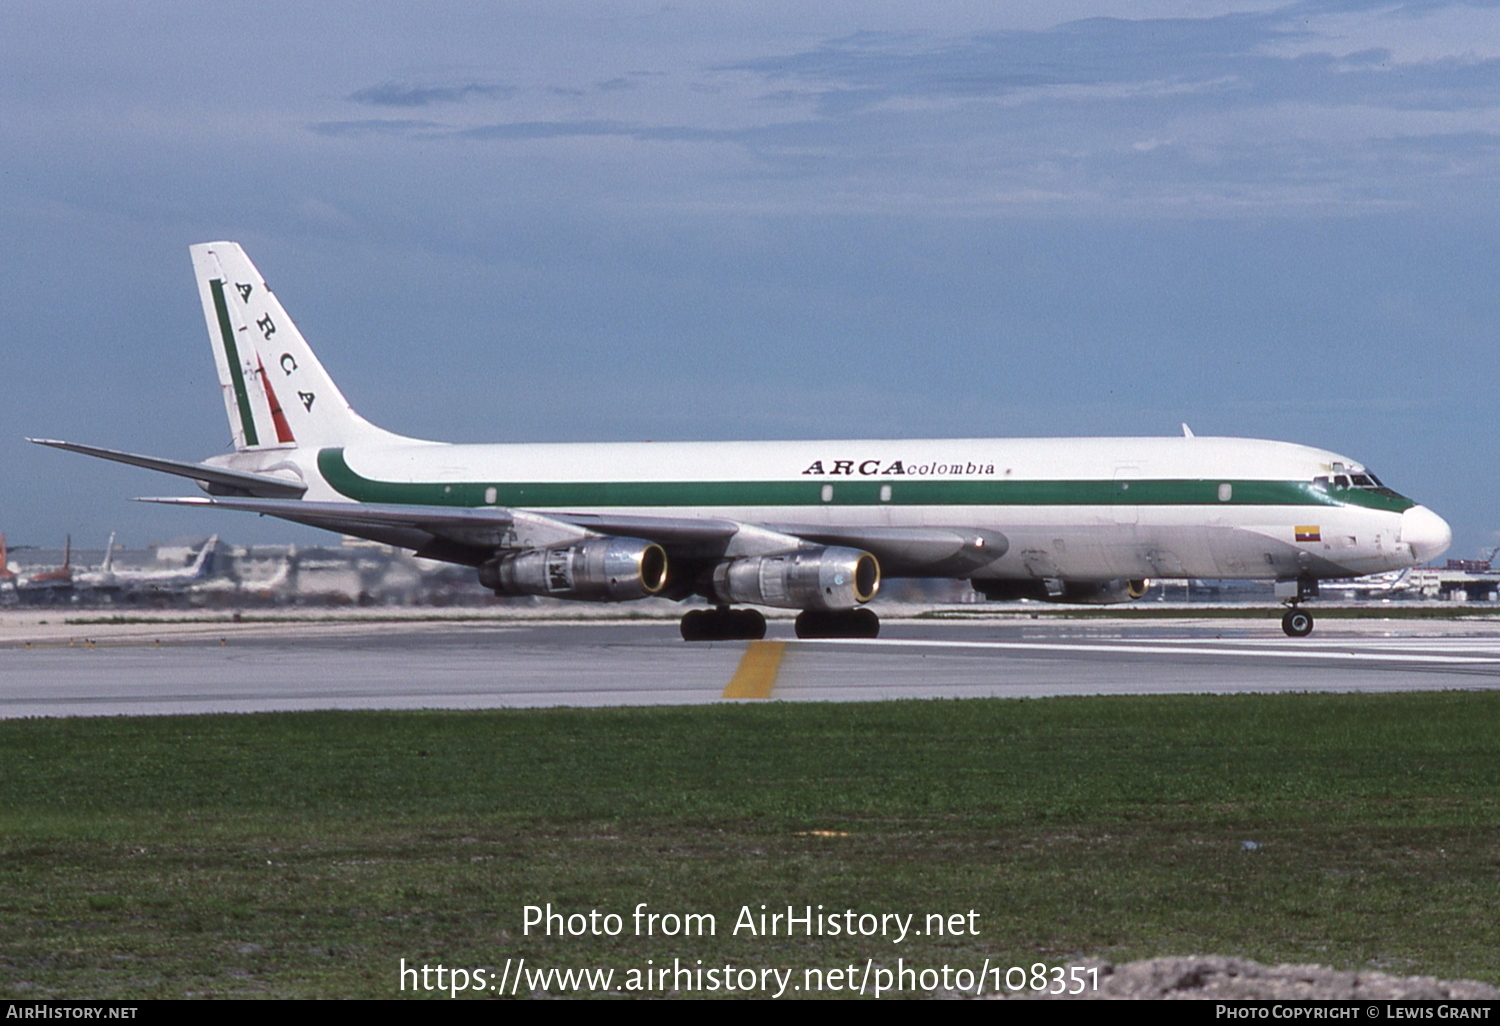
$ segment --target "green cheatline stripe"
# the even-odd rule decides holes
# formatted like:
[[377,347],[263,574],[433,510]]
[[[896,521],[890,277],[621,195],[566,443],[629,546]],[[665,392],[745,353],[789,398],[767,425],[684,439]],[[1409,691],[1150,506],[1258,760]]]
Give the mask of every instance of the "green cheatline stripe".
[[211,279],[210,284],[226,357],[241,419],[245,443],[248,447],[258,445],[258,437],[241,367],[234,340],[224,292],[224,282],[219,279]]
[[[467,507],[490,505],[527,508],[666,507],[1016,505],[1093,505],[1298,506],[1323,507],[1353,505],[1398,512],[1415,504],[1401,496],[1354,489],[1325,492],[1308,483],[1291,481],[1153,480],[997,481],[993,480],[819,479],[780,481],[594,482],[508,482],[402,483],[371,480],[349,468],[342,448],[326,448],[319,451],[318,466],[325,480],[344,496],[360,502]],[[1225,503],[1217,498],[1222,483],[1232,484],[1232,499]],[[833,498],[825,504],[821,492],[825,484],[833,485]],[[882,502],[879,494],[883,485],[891,486],[891,499]],[[487,502],[490,488],[496,496]]]

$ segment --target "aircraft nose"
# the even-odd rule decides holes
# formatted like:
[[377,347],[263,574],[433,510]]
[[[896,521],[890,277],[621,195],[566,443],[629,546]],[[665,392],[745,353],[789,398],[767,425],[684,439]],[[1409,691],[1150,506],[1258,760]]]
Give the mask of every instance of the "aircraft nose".
[[1420,563],[1425,563],[1439,556],[1449,548],[1452,540],[1451,528],[1442,518],[1426,507],[1418,505],[1405,510],[1402,514],[1399,540],[1409,546],[1415,559]]

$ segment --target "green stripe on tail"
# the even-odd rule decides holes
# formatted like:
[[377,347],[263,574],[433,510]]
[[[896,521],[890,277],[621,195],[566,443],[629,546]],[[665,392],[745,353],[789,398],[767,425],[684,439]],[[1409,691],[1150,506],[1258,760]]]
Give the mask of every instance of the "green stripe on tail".
[[225,353],[240,415],[245,446],[259,446],[258,437],[229,317],[223,280],[213,278],[209,283],[211,288]]

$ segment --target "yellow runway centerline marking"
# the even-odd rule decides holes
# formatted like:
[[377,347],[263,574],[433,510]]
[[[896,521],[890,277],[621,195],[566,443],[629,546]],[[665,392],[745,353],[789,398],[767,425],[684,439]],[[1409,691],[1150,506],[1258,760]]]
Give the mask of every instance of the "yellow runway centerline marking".
[[734,675],[726,687],[721,697],[725,699],[768,699],[773,691],[787,642],[751,641]]

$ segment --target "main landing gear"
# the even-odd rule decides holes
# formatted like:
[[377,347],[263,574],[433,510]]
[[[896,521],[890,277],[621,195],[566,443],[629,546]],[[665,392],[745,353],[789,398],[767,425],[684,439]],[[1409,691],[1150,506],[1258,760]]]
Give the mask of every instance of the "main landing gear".
[[875,639],[879,632],[879,621],[877,615],[869,609],[856,609],[832,611],[808,610],[801,612],[795,622],[795,630],[798,638],[807,639],[850,638]]
[[711,610],[692,610],[683,616],[680,627],[683,640],[691,641],[759,640],[764,638],[766,631],[766,620],[759,611],[752,609],[735,610],[727,606],[720,606]]
[[[683,616],[680,626],[683,639],[690,642],[705,641],[759,640],[766,636],[766,622],[764,616],[755,609],[732,609],[726,605],[711,609],[692,610]],[[795,629],[798,638],[808,639],[848,638],[873,639],[879,635],[878,615],[867,609],[833,611],[805,610],[796,618]]]

